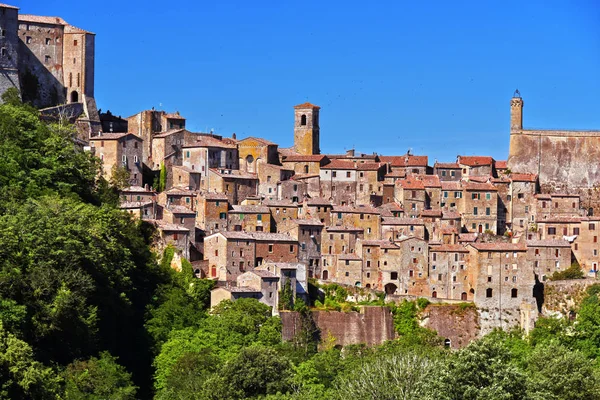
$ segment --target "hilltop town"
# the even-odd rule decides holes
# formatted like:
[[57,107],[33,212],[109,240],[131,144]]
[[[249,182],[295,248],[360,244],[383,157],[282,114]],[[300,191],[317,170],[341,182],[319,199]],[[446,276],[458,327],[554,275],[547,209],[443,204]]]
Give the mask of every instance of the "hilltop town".
[[600,132],[533,130],[523,128],[523,100],[517,90],[507,106],[509,153],[504,161],[487,156],[460,155],[456,159],[432,163],[425,154],[367,154],[351,150],[341,154],[321,154],[320,107],[309,102],[289,107],[295,145],[282,149],[268,138],[227,136],[214,133],[192,132],[186,129],[186,117],[177,112],[149,109],[125,118],[96,109],[94,94],[94,34],[69,24],[61,18],[20,14],[16,7],[0,4],[2,32],[1,91],[17,87],[23,99],[40,108],[41,118],[51,121],[66,119],[77,127],[76,144],[102,161],[102,176],[120,186],[120,209],[155,226],[160,235],[155,244],[158,251],[173,246],[181,258],[191,261],[196,277],[214,280],[213,306],[225,299],[254,298],[278,310],[279,294],[287,283],[296,296],[307,298],[309,280],[385,293],[389,300],[427,298],[435,302],[470,302],[483,311],[482,332],[498,327],[520,326],[528,332],[542,309],[544,283],[556,274],[575,268],[584,275],[595,279],[600,261],[598,238],[597,191],[600,175],[593,165],[600,147]]

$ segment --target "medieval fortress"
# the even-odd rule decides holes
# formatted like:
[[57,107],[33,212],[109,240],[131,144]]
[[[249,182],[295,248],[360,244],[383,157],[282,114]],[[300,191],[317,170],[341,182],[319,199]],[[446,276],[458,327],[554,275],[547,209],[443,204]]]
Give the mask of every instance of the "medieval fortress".
[[390,299],[422,297],[444,302],[471,302],[478,308],[481,330],[518,325],[529,330],[543,308],[544,286],[553,274],[575,266],[591,279],[595,279],[600,265],[600,216],[600,131],[531,130],[523,127],[524,102],[517,90],[510,102],[510,149],[507,160],[496,160],[488,156],[459,156],[454,161],[430,165],[427,155],[385,155],[356,153],[322,154],[320,148],[320,107],[310,103],[295,105],[293,113],[294,146],[285,149],[262,137],[237,138],[186,130],[186,118],[178,113],[152,109],[125,118],[97,111],[94,99],[94,34],[69,24],[61,18],[19,14],[18,8],[0,4],[0,93],[13,87],[47,119],[67,111],[80,133],[78,143],[103,161],[103,175],[109,179],[118,168],[128,171],[129,186],[121,190],[121,209],[156,226],[159,237],[157,246],[175,245],[181,256],[191,261],[197,276],[217,281],[211,302],[253,296],[277,310],[278,294],[285,282],[290,282],[295,296],[306,296],[308,278],[375,291],[384,291]]

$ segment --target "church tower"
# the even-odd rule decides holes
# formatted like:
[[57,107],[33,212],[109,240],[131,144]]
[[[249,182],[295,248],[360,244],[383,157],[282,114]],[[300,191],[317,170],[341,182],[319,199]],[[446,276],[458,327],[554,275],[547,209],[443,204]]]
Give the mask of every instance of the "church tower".
[[320,154],[319,134],[319,113],[320,107],[309,103],[304,103],[294,107],[295,120],[294,125],[294,147],[295,151],[303,155],[313,155]]
[[524,104],[519,91],[516,90],[511,101],[511,123],[510,128],[511,132],[515,131],[519,131],[523,129],[523,106]]

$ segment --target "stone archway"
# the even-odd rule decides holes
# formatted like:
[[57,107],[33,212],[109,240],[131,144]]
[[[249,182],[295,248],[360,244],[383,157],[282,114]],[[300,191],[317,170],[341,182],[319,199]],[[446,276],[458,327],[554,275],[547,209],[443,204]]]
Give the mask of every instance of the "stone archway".
[[398,287],[393,283],[387,283],[384,288],[386,294],[393,295],[396,291]]
[[79,97],[77,91],[72,91],[70,97],[71,103],[78,103],[79,99]]

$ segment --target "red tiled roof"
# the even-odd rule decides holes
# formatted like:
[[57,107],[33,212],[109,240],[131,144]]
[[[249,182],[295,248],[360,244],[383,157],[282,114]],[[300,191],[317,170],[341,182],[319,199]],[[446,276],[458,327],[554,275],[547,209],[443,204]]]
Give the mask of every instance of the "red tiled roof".
[[439,209],[431,209],[429,210],[424,210],[420,213],[420,217],[442,217],[442,211]]
[[442,181],[440,182],[442,189],[442,190],[451,191],[460,191],[462,190],[462,186],[460,181]]
[[395,217],[386,217],[382,219],[381,225],[405,225],[409,226],[411,225],[415,226],[424,225],[423,219],[419,218],[415,218]]
[[437,162],[434,164],[434,168],[449,169],[460,169],[460,165],[459,167],[458,163],[441,163]]
[[497,160],[496,159],[495,164],[496,169],[507,169],[507,161],[505,160]]
[[483,183],[469,182],[467,183],[466,184],[466,190],[469,191],[496,191],[498,190],[493,184],[489,183]]
[[487,243],[476,242],[469,245],[479,251],[505,251],[509,252],[520,251],[526,251],[527,247],[524,243],[509,243],[505,242]]
[[177,112],[178,113],[169,113],[165,114],[165,117],[169,119],[175,119],[182,120],[186,119],[182,116]]
[[329,169],[350,170],[355,170],[357,169],[357,165],[355,162],[348,160],[334,159],[328,164],[320,168],[323,169]]
[[493,165],[493,158],[488,156],[458,156],[458,163],[462,165],[466,165],[471,167]]
[[424,184],[425,187],[431,187],[442,188],[441,183],[438,175],[418,175],[418,179],[422,180]]
[[521,173],[513,173],[509,175],[510,177],[513,181],[528,182],[536,182],[538,177],[537,174]]
[[364,163],[359,163],[357,164],[357,168],[358,170],[369,171],[376,171],[380,169],[386,165],[383,163],[372,163],[366,162]]
[[40,16],[28,14],[18,14],[18,21],[37,23],[47,24],[54,25],[69,25],[66,21],[60,17],[46,16]]
[[398,180],[397,183],[399,185],[404,189],[415,190],[424,190],[425,188],[423,181],[417,179],[411,178],[405,178],[407,179]]
[[382,162],[389,163],[393,167],[407,167],[414,166],[427,167],[428,163],[428,156],[403,155],[401,156],[381,156],[379,157]]
[[307,108],[316,109],[320,109],[320,107],[313,104],[309,102],[307,102],[294,106],[294,109],[309,109]]
[[327,156],[323,155],[290,155],[288,156],[284,156],[282,162],[321,162]]
[[527,247],[570,247],[570,243],[567,241],[563,239],[547,239],[545,240],[527,240]]
[[441,244],[443,245],[435,246],[431,246],[430,249],[431,252],[463,252],[468,253],[468,249],[465,248],[465,246],[458,244]]

